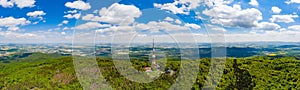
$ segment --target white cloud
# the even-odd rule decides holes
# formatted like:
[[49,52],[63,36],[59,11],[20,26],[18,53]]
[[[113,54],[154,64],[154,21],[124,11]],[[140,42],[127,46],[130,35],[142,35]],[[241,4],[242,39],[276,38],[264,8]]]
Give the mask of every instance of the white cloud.
[[177,24],[182,24],[182,22],[178,19],[176,19],[175,22]]
[[290,26],[289,25],[288,30],[300,31],[300,25],[292,25],[294,26]]
[[258,21],[262,20],[262,14],[259,10],[254,8],[250,8],[242,10],[240,5],[234,5],[231,7],[232,6],[222,5],[218,5],[211,8],[212,9],[207,9],[203,11],[203,14],[209,16],[210,16],[211,20],[210,21],[215,24],[219,24],[224,26],[227,27],[239,27],[248,28],[255,27],[258,23]]
[[272,8],[272,12],[276,14],[278,14],[282,11],[279,7],[273,6]]
[[235,0],[204,0],[205,5],[207,5],[209,7],[217,6],[222,5],[230,4]]
[[62,35],[66,35],[66,32],[61,32]]
[[173,22],[174,20],[174,19],[170,17],[167,17],[163,20]]
[[85,1],[75,1],[73,2],[68,2],[64,5],[67,7],[81,10],[87,10],[91,8],[90,4],[88,3],[83,2]]
[[[160,4],[154,3],[154,5],[155,7],[160,9],[162,10],[166,10],[170,11],[175,14],[189,14],[189,11],[196,8],[200,6],[201,0],[176,0],[172,3]],[[180,4],[180,8],[179,6]]]
[[8,29],[6,30],[12,31],[16,31],[20,29],[20,28],[16,26],[11,26],[13,27],[8,27]]
[[22,39],[27,39],[38,36],[38,35],[31,33],[20,33],[8,31],[4,31],[6,32],[0,32],[0,35],[7,38],[17,38],[21,39],[24,38]]
[[73,14],[68,14],[64,16],[65,18],[72,19],[72,18],[79,19],[81,15],[82,14],[77,13],[79,14],[75,14],[71,15]]
[[289,4],[294,3],[300,3],[300,0],[287,0],[285,3]]
[[262,22],[258,24],[257,29],[262,30],[276,30],[280,28],[280,26],[278,24],[274,23],[264,22]]
[[134,19],[140,17],[142,13],[139,9],[140,8],[138,8],[133,5],[127,5],[115,3],[110,6],[111,7],[106,8],[102,8],[99,13],[100,13],[101,18],[100,16],[102,22],[105,22],[113,24],[122,24],[127,25],[132,23],[136,20]]
[[63,20],[62,23],[58,24],[58,26],[62,26],[69,23],[69,21],[67,20]]
[[19,8],[32,7],[36,6],[34,5],[36,1],[34,0],[8,0],[10,1],[6,0],[0,0],[0,5],[5,8],[10,8],[14,6],[15,5]]
[[76,26],[75,29],[82,30],[88,30],[92,29],[101,28],[110,27],[110,25],[104,24],[100,24],[97,22],[87,22],[87,23]]
[[0,0],[0,5],[5,8],[9,8],[14,6],[14,3],[10,1],[4,0]]
[[94,10],[93,13],[96,14],[100,11],[98,10]]
[[61,30],[67,30],[71,28],[65,27]]
[[75,18],[72,16],[74,15],[69,14],[62,16],[69,19]]
[[176,31],[174,32],[178,31],[194,29],[200,29],[201,27],[195,24],[190,24],[180,25],[172,24],[172,22],[164,21],[159,22],[155,21],[151,21],[145,24],[143,23],[136,23],[131,26],[112,26],[107,28],[99,29],[96,31],[100,33],[106,32],[110,32],[115,31],[122,32],[124,35],[124,33],[133,32],[141,30],[147,30],[151,32],[157,32],[161,30],[168,31]]
[[272,22],[281,22],[288,23],[295,22],[294,19],[294,18],[298,18],[300,16],[296,15],[272,15],[272,18],[270,18],[271,23]]
[[37,24],[40,22],[33,22],[32,24],[36,25]]
[[190,23],[188,23],[184,25],[187,27],[189,27],[193,29],[200,29],[202,27],[196,24]]
[[44,11],[35,11],[33,12],[29,12],[25,15],[32,17],[35,17],[47,15],[46,14]]
[[137,29],[133,26],[112,26],[110,27],[96,30],[96,32],[101,33],[108,32],[119,31],[114,33],[123,33],[121,34],[129,33],[129,31],[132,31]]
[[7,17],[5,18],[0,18],[0,27],[5,27],[9,29],[7,30],[19,30],[19,27],[17,26],[23,26],[29,24],[30,24],[30,20],[29,22],[28,20],[24,18],[19,18]]
[[34,5],[36,1],[34,0],[12,0],[17,6],[17,7],[22,8],[29,7],[33,7],[36,5]]
[[0,31],[0,37],[4,38],[2,39],[1,39],[0,43],[32,43],[30,44],[35,43],[73,43],[71,42],[73,38],[73,36],[71,35],[67,35],[67,31],[66,33],[65,31],[66,35],[63,35],[62,32],[58,32],[50,31],[41,30],[39,31],[21,32],[5,31]]
[[[172,24],[168,22],[162,21],[164,22],[158,22],[152,21],[146,24],[147,28],[149,28],[149,30],[154,31],[162,30],[171,31],[187,30],[189,30],[190,27],[177,25]],[[138,28],[145,29],[145,26],[143,26],[141,27]]]
[[70,22],[66,20],[65,20],[61,23],[64,24],[68,24]]
[[259,6],[259,2],[258,4],[257,0],[252,0],[248,3],[251,5],[257,7]]
[[208,28],[211,30],[221,31],[225,32],[227,30],[223,28],[215,25],[208,24],[207,27]]
[[83,15],[82,20],[91,21],[101,21],[101,18],[98,16],[96,16],[92,14],[88,14],[84,16]]
[[187,10],[185,9],[186,7],[185,6],[178,8],[177,6],[178,2],[176,1],[173,3],[160,4],[156,4],[156,3],[153,5],[157,8],[164,10],[168,10],[175,14],[189,14],[189,12],[184,10]]
[[76,10],[73,10],[65,12],[66,13],[72,13],[73,14],[79,12]]

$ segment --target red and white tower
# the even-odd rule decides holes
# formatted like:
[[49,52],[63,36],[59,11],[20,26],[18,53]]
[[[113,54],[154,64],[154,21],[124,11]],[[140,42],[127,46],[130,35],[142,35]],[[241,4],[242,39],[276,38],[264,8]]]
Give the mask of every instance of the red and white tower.
[[155,50],[154,40],[153,38],[152,51],[152,58],[151,63],[152,61],[152,66],[154,69],[158,69],[159,67],[160,66],[156,63],[156,59]]

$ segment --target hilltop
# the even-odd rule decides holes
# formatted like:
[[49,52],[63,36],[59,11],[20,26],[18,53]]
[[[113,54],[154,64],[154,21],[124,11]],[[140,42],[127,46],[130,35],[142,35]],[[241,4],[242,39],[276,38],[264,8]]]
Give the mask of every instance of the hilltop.
[[[9,63],[0,63],[0,70],[0,88],[3,89],[82,89],[80,84],[75,75],[75,72],[73,66],[72,57],[68,56],[62,56],[50,54],[37,53],[33,53],[27,57],[13,60]],[[221,79],[220,83],[218,85],[217,89],[286,89],[300,89],[300,61],[294,58],[290,57],[275,58],[265,57],[261,57],[237,58],[228,58],[225,66],[224,74]],[[131,88],[140,89],[151,89],[155,88],[166,89],[170,87],[174,83],[180,69],[180,61],[175,61],[169,60],[166,67],[170,67],[177,73],[173,76],[163,75],[153,82],[149,83],[138,83],[128,80],[117,71],[111,59],[109,58],[99,57],[97,59],[99,68],[104,76],[108,82],[113,88],[120,89],[133,89]],[[197,80],[193,88],[198,89],[202,87],[204,88],[212,88],[209,86],[203,87],[205,84],[205,82],[212,83],[218,82],[207,78],[208,73],[210,65],[210,59],[201,59],[200,64],[200,72],[198,76]],[[145,66],[150,66],[150,63],[146,61],[133,60],[132,62],[134,67],[139,70],[143,70],[142,68]],[[187,78],[186,76],[181,78]]]

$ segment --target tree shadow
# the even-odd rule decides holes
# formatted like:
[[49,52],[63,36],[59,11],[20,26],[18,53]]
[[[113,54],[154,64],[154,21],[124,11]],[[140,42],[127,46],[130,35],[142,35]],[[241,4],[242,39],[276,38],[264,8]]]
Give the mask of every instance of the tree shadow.
[[254,81],[253,82],[252,77],[250,73],[245,69],[241,69],[239,68],[240,64],[237,64],[237,60],[235,58],[233,64],[234,71],[234,75],[235,79],[233,83],[230,83],[230,85],[226,87],[226,90],[253,90],[253,89],[256,85]]

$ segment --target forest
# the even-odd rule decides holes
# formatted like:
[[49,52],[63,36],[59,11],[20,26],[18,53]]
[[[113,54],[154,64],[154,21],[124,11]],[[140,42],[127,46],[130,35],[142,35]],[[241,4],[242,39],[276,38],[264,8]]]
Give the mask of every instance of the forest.
[[[37,90],[42,89],[57,90],[61,89],[66,90],[81,90],[82,88],[76,76],[73,64],[73,60],[71,56],[63,56],[51,54],[34,53],[24,58],[17,58],[4,63],[0,63],[0,89],[5,90],[32,89]],[[215,89],[220,90],[226,89],[229,90],[241,90],[264,89],[290,89],[300,90],[300,61],[292,57],[281,57],[275,58],[264,56],[254,56],[256,57],[240,58],[227,58],[221,79]],[[113,88],[117,90],[123,89],[127,90],[132,89],[168,89],[176,80],[176,78],[182,76],[177,74],[180,70],[181,63],[186,61],[183,61],[171,59],[167,59],[167,63],[165,67],[169,67],[176,72],[174,75],[163,74],[151,83],[138,83],[127,79],[118,72],[111,58],[105,57],[97,57],[97,62],[100,70],[109,85]],[[199,72],[195,83],[191,90],[207,89],[214,88],[211,84],[218,82],[208,77],[209,68],[211,67],[211,59],[207,58],[199,59]],[[131,61],[132,65],[138,70],[143,71],[143,67],[150,66],[150,62],[135,59]],[[189,77],[181,77],[185,79]],[[216,67],[221,67],[217,65]]]

